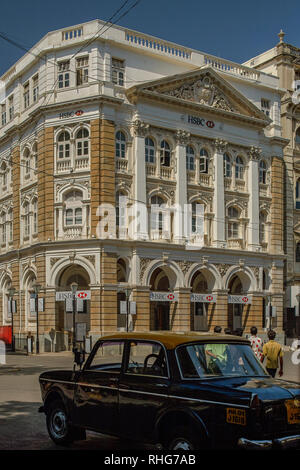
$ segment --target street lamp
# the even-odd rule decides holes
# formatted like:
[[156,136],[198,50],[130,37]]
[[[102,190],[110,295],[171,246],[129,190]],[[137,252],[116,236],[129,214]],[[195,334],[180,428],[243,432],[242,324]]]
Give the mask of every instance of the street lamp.
[[36,321],[36,354],[39,354],[39,326],[38,299],[38,295],[42,287],[39,283],[35,280],[32,285],[33,290],[35,295],[35,301]]
[[72,307],[73,313],[73,353],[75,353],[76,347],[76,339],[75,335],[76,321],[76,314],[77,308],[76,297],[76,293],[78,288],[78,284],[75,282],[74,282],[69,286],[71,287],[72,295],[72,301],[73,309]]
[[14,328],[13,309],[14,311],[13,304],[13,298],[15,294],[16,290],[15,288],[11,286],[8,290],[8,294],[10,298],[10,303],[11,317],[12,335],[12,341],[11,346],[12,352],[15,352],[15,348],[14,333]]

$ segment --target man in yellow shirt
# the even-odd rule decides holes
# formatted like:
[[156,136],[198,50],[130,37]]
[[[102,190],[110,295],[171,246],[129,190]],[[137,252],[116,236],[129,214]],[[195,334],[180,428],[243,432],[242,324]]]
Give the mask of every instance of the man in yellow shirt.
[[267,361],[266,364],[266,368],[269,374],[274,378],[278,367],[278,359],[280,364],[279,376],[281,377],[283,374],[283,353],[281,345],[275,341],[276,333],[272,330],[268,330],[268,336],[269,340],[263,347],[263,354],[261,360],[262,363],[266,356]]

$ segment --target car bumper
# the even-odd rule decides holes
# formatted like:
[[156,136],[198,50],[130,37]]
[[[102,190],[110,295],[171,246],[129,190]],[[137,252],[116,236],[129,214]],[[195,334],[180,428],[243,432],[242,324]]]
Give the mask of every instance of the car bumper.
[[240,438],[238,442],[238,446],[243,449],[254,450],[263,450],[286,449],[300,449],[300,434],[295,435],[278,438],[271,440],[251,440],[244,438]]

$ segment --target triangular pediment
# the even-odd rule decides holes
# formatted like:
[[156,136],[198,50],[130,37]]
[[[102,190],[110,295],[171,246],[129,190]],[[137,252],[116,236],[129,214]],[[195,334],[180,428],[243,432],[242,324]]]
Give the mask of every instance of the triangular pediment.
[[222,113],[232,117],[242,117],[257,121],[257,124],[264,126],[268,125],[271,121],[267,116],[211,67],[203,67],[195,71],[171,76],[132,87],[125,92],[130,102],[135,103],[142,99],[158,100],[162,102],[167,102],[187,107],[203,109],[203,107],[215,113]]

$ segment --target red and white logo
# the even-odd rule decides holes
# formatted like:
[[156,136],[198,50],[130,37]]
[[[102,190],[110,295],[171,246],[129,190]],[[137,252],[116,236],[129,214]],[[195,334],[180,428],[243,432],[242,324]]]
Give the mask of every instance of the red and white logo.
[[213,128],[215,125],[213,121],[208,121],[207,120],[206,125],[208,128]]
[[243,297],[242,300],[244,303],[247,303],[249,299],[247,298],[249,297]]
[[85,299],[87,297],[87,293],[83,292],[79,292],[77,296],[77,297],[81,299]]
[[75,113],[76,116],[80,116],[85,112],[82,110],[77,110]]
[[206,295],[206,300],[210,302],[211,301],[213,300],[213,296],[209,295],[207,297]]
[[175,297],[174,294],[171,293],[167,295],[167,298],[170,300],[174,300]]

